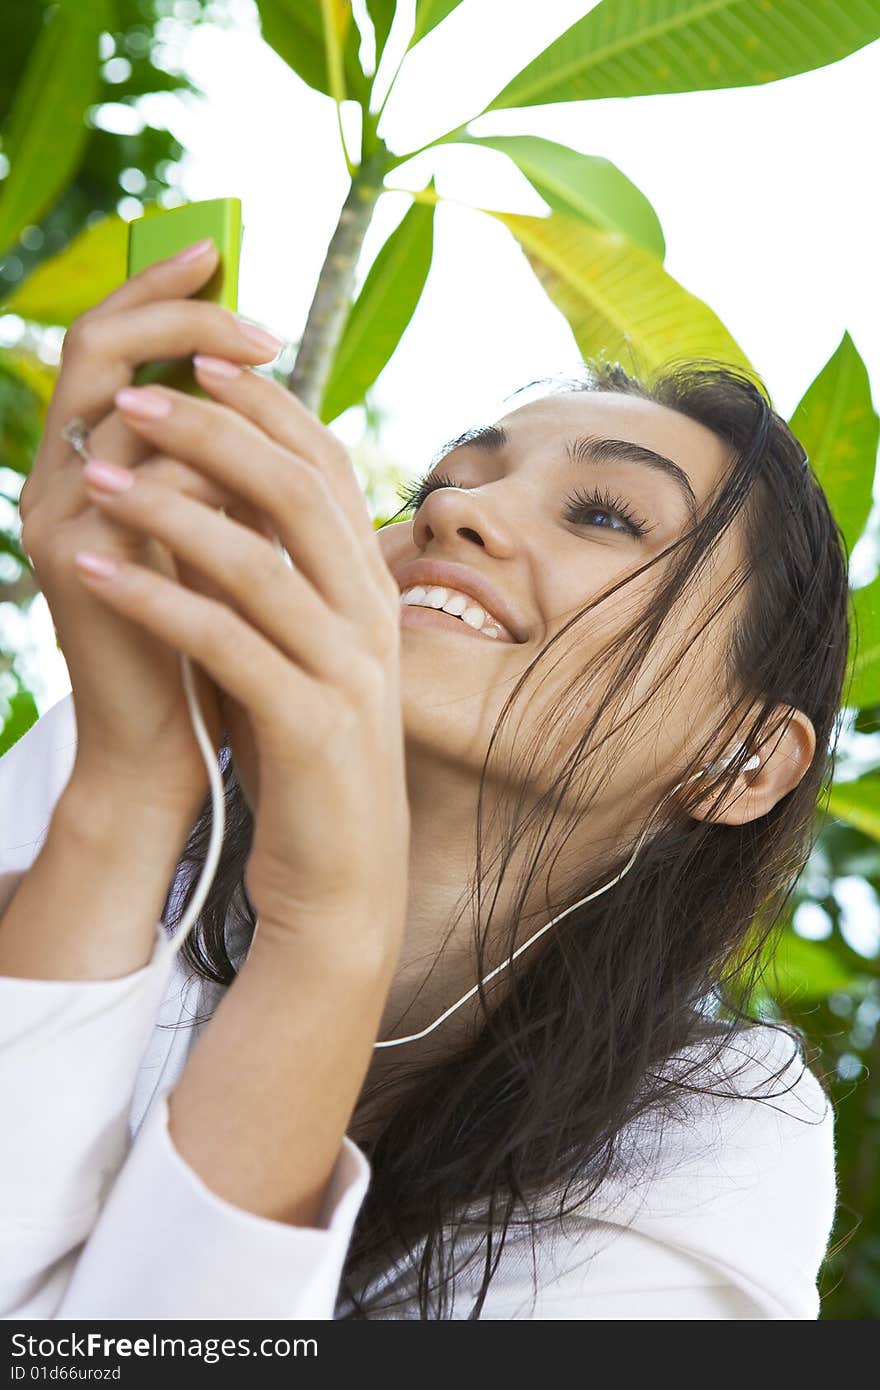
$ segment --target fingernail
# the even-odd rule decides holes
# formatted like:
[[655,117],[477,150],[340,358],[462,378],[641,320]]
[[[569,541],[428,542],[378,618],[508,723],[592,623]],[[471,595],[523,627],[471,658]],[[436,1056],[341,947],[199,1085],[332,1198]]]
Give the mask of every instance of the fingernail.
[[214,244],[212,238],[208,238],[199,241],[188,246],[178,253],[169,258],[169,263],[179,264],[196,258],[202,255]]
[[114,394],[114,402],[121,409],[146,420],[162,418],[171,412],[171,402],[164,397],[145,388],[122,388]]
[[241,368],[236,364],[228,360],[207,355],[195,354],[192,359],[195,366],[207,374],[222,378],[231,379],[241,375]]
[[128,490],[133,486],[134,478],[131,471],[108,462],[92,458],[84,466],[82,472],[87,481],[101,490],[113,493],[120,493]]
[[283,341],[260,327],[240,321],[240,326],[242,334],[262,350],[269,351],[276,355],[285,346]]
[[118,571],[115,563],[106,557],[98,555],[92,552],[83,551],[75,553],[75,564],[86,574],[96,578],[110,578]]

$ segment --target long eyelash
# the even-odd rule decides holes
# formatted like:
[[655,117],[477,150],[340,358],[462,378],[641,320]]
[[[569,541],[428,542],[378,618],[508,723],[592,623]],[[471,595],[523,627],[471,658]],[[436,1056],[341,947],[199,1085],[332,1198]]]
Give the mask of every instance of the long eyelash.
[[650,528],[646,519],[637,516],[623,499],[615,496],[602,489],[597,489],[590,493],[576,492],[569,497],[567,501],[574,514],[570,518],[576,522],[584,512],[590,512],[598,509],[617,516],[635,536],[643,537]]
[[[625,501],[600,488],[590,493],[578,491],[570,495],[566,500],[569,510],[569,518],[578,523],[584,514],[599,509],[617,517],[634,536],[641,537],[651,528],[646,520],[637,516]],[[412,509],[417,510],[432,491],[440,487],[456,487],[455,482],[444,473],[429,474],[414,482],[402,484],[397,488],[397,494],[404,504],[396,515]]]
[[432,475],[427,474],[422,478],[414,482],[401,484],[397,489],[397,495],[401,498],[403,505],[400,510],[418,509],[431,491],[438,487],[455,487],[453,480],[444,474],[436,473]]

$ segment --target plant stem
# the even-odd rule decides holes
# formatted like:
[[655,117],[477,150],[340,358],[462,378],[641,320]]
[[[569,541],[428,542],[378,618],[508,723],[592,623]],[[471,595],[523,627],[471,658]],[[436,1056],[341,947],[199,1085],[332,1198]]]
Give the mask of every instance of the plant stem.
[[408,161],[415,158],[426,150],[448,143],[460,142],[467,139],[464,133],[469,122],[465,122],[447,133],[430,141],[413,151],[400,155],[394,155],[389,152],[391,161],[388,167],[388,172],[395,170]]
[[350,178],[355,174],[356,166],[351,157],[347,147],[341,113],[341,102],[337,101],[336,106],[337,123],[340,142],[348,173]]
[[293,368],[287,382],[288,388],[312,411],[317,414],[352,300],[356,262],[377,201],[383,190],[382,183],[387,161],[387,151],[381,146],[356,169],[325,257]]

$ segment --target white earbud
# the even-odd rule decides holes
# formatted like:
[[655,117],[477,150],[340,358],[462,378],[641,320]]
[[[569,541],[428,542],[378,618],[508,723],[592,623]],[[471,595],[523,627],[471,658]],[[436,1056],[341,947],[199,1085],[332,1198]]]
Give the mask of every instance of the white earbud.
[[[744,745],[740,742],[735,745],[732,751],[718,762],[709,764],[700,771],[696,776],[709,772],[721,771],[729,765],[735,758]],[[755,770],[760,766],[760,755],[754,755],[741,767],[743,772]]]

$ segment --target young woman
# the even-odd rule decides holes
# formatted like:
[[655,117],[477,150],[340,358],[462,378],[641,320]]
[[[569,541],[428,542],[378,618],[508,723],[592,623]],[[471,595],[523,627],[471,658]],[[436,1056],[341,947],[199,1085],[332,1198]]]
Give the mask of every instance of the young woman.
[[[604,362],[450,444],[409,498],[405,516],[374,530],[347,455],[333,436],[273,381],[228,365],[267,358],[223,309],[188,298],[214,268],[214,249],[136,275],[71,328],[43,442],[22,499],[23,538],[56,623],[73,687],[1,760],[0,1098],[16,1122],[1,1167],[4,1313],[34,1317],[813,1318],[835,1203],[833,1109],[795,1030],[750,1013],[764,945],[782,918],[815,836],[817,801],[832,775],[849,640],[847,558],[841,534],[798,442],[748,375],[712,362],[679,362],[645,380]],[[179,652],[198,661],[198,695],[223,771],[227,822],[219,869],[179,955],[166,949],[205,864],[211,823],[207,779],[179,684]],[[137,362],[195,353],[204,400],[160,389],[119,396]],[[59,437],[72,415],[89,423],[92,456],[123,468],[85,468]],[[87,547],[118,563],[112,576],[86,575],[73,558]]]

